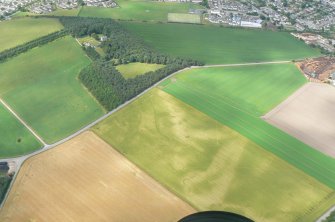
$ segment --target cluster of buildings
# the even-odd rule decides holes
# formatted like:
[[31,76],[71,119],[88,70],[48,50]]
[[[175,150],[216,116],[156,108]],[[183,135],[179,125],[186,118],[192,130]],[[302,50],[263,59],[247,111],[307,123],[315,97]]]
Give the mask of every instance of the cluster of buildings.
[[71,9],[76,8],[80,5],[83,5],[99,7],[117,7],[117,3],[113,0],[0,0],[0,18],[5,18],[22,9],[29,11],[36,14],[47,14],[57,9]]
[[294,36],[299,39],[303,41],[307,44],[309,45],[316,46],[322,49],[326,52],[330,53],[334,53],[335,51],[335,40],[333,39],[326,38],[320,35],[312,33],[290,33]]
[[115,1],[111,0],[83,0],[84,3],[88,6],[102,7],[111,8],[116,7],[118,6]]
[[22,7],[24,7],[32,3],[35,0],[0,0],[0,17],[4,17],[8,16],[12,14]]
[[223,0],[209,0],[209,5],[210,9],[209,9],[207,18],[210,22],[215,23],[220,23],[229,25],[234,26],[250,27],[257,28],[262,28],[262,20],[259,16],[257,12],[257,8],[250,5],[243,4],[237,1]]
[[210,8],[208,12],[208,21],[215,23],[220,23],[237,26],[242,26],[261,27],[261,24],[270,24],[279,28],[300,31],[325,31],[335,29],[335,0],[251,0],[208,0]]
[[78,6],[78,1],[76,0],[40,0],[35,2],[29,6],[26,7],[29,11],[34,13],[37,14],[47,14],[57,9],[57,8],[64,9],[70,9],[77,8]]

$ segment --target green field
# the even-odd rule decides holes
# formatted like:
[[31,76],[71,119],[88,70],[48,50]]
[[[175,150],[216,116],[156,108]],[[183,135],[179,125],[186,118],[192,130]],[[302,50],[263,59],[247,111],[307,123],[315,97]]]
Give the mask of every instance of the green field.
[[19,18],[7,21],[0,22],[0,28],[1,32],[0,39],[0,51],[11,48],[29,41],[33,40],[37,38],[57,31],[64,27],[55,19],[43,18],[36,19],[34,18],[30,18]]
[[35,150],[42,147],[42,146],[30,132],[0,103],[0,158],[11,157],[26,154]]
[[276,222],[291,221],[311,222],[335,202],[333,190],[325,186],[306,174],[257,145],[234,131],[168,94],[158,89],[154,89],[96,126],[92,129],[105,140],[173,192],[190,203],[198,210],[224,210],[239,213],[258,221]]
[[159,69],[164,67],[166,65],[156,64],[150,64],[144,63],[136,62],[134,63],[124,64],[116,66],[116,69],[122,74],[124,78],[133,78],[137,76],[137,75],[141,75],[151,71],[155,71]]
[[277,64],[273,65],[241,66],[239,67],[221,68],[195,69],[184,72],[164,83],[164,90],[208,115],[220,122],[235,130],[265,149],[271,152],[295,166],[323,183],[333,189],[335,189],[335,160],[319,152],[271,125],[261,119],[260,115],[268,111],[283,100],[306,81],[302,75],[293,64]]
[[89,17],[93,17],[110,18],[124,20],[149,21],[159,21],[166,22],[168,18],[168,13],[174,12],[175,13],[188,13],[189,9],[195,9],[202,8],[202,6],[196,4],[186,3],[165,2],[151,1],[125,0],[124,0],[118,0],[117,2],[119,6],[118,8],[111,8],[89,7],[83,7],[78,16]]
[[189,23],[200,24],[201,22],[201,16],[197,14],[193,14],[179,13],[169,13],[168,16],[168,22],[183,23]]
[[12,59],[5,63],[0,64],[0,94],[19,115],[48,143],[56,142],[58,140],[67,136],[101,116],[104,112],[101,107],[86,90],[77,79],[77,77],[81,69],[89,64],[89,60],[77,42],[72,37],[65,37],[38,48],[33,49]]
[[140,23],[124,22],[125,27],[142,38],[146,43],[151,45],[161,52],[176,56],[195,59],[210,64],[228,64],[266,61],[283,60],[289,60],[308,57],[319,56],[320,52],[316,49],[311,48],[302,42],[296,39],[288,33],[284,32],[277,32],[261,30],[257,30],[233,28],[225,28],[216,26],[204,25],[176,24],[158,24]]

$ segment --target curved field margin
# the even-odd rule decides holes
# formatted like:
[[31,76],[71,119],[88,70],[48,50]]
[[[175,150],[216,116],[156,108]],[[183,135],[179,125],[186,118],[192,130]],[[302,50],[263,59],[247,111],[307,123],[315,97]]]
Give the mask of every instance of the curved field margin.
[[[219,68],[200,69],[187,71],[175,76],[173,81],[166,82],[164,90],[179,99],[194,107],[220,122],[230,127],[240,133],[268,151],[269,151],[333,189],[335,189],[335,160],[314,149],[261,119],[259,113],[263,114],[275,105],[279,104],[289,95],[300,87],[306,81],[293,64],[277,65],[265,65],[241,67]],[[288,66],[293,68],[287,71]]]
[[266,151],[256,144],[241,135],[204,114],[161,90],[155,88],[124,108],[115,113],[92,129],[115,148],[161,183],[201,211],[208,210],[222,210],[241,214],[256,221],[278,222],[289,221],[298,221],[311,222],[328,209],[335,200],[333,190],[274,155]]
[[121,73],[123,77],[127,79],[129,78],[133,78],[139,75],[145,74],[145,73],[158,70],[159,69],[165,67],[165,65],[159,64],[152,64],[136,62],[134,63],[132,63],[124,64],[116,66],[116,69]]
[[11,157],[26,154],[35,150],[43,146],[37,140],[13,115],[0,103],[0,158]]
[[161,52],[167,53],[174,56],[178,56],[186,58],[191,58],[209,64],[225,64],[244,63],[299,59],[307,57],[312,57],[321,55],[319,51],[308,46],[301,41],[296,39],[288,33],[284,32],[278,32],[259,30],[232,28],[225,28],[216,26],[204,25],[176,24],[160,24],[123,22],[124,26],[131,31],[142,38],[147,44],[151,45]]
[[0,51],[2,51],[25,43],[48,34],[61,30],[63,27],[57,19],[45,18],[31,18],[25,17],[27,18],[19,18],[7,21],[0,22],[0,28],[1,32],[0,39]]
[[92,132],[86,132],[73,139],[53,149],[28,159],[22,167],[3,207],[0,212],[0,221],[4,222],[21,221],[46,221],[50,222],[69,221],[116,221],[120,222],[137,221],[146,221],[151,222],[158,221],[167,222],[176,221],[189,214],[194,213],[194,209],[184,202],[176,197],[126,159]]

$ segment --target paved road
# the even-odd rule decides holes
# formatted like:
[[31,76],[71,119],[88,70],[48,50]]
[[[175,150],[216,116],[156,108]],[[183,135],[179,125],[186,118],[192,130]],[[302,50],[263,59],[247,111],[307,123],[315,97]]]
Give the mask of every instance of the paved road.
[[316,222],[323,222],[331,213],[331,212],[335,211],[335,206],[334,206],[331,208],[318,219],[317,220]]
[[[35,133],[33,129],[22,120],[1,98],[0,101],[19,121],[38,139],[44,144],[43,148],[29,154],[22,156],[13,158],[1,159],[0,158],[0,162],[13,161],[16,163],[16,172],[13,180],[14,181],[17,175],[19,170],[24,162],[29,158],[51,149],[61,144],[66,142],[82,133],[107,118],[114,113],[125,107],[153,88],[157,86],[162,82],[167,79],[182,72],[186,70],[193,69],[203,68],[218,67],[223,67],[244,66],[251,65],[272,64],[276,64],[289,63],[292,61],[277,61],[273,62],[264,62],[252,63],[230,64],[207,65],[205,66],[194,66],[183,69],[176,72],[166,77],[155,84],[141,93],[135,97],[116,108],[88,125],[84,127],[75,133],[53,144],[48,145]],[[12,182],[9,188],[5,198],[0,206],[0,210],[7,199],[7,196],[14,182]]]

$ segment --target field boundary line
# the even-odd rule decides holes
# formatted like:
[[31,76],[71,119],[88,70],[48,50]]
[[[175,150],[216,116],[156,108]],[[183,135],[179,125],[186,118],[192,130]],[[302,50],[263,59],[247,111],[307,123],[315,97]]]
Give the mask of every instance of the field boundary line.
[[19,120],[19,122],[25,126],[36,138],[44,145],[42,146],[46,146],[47,144],[27,123],[16,113],[15,112],[4,100],[0,98],[0,103],[15,117],[16,117],[17,120]]
[[334,210],[335,212],[335,204],[334,206],[327,210],[322,216],[318,218],[315,222],[323,222]]

